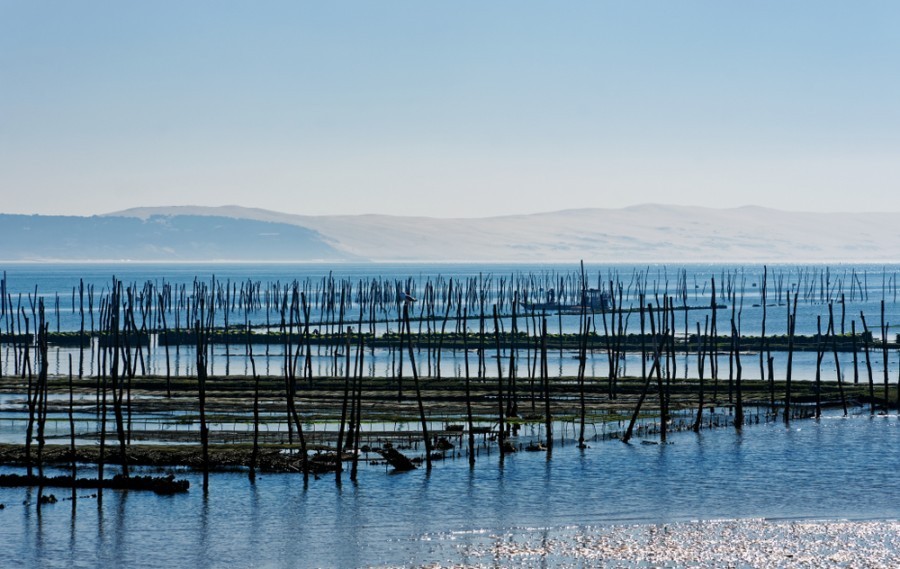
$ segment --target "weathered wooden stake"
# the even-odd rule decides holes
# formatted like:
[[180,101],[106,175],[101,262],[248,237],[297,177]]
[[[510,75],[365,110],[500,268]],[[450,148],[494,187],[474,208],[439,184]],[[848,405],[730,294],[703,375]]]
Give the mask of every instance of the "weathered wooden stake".
[[468,448],[468,455],[470,467],[474,467],[476,459],[475,454],[475,444],[471,398],[470,379],[467,318],[468,311],[468,307],[463,307],[463,325],[462,330],[464,357],[465,383],[466,410],[467,418]]
[[861,310],[860,316],[864,331],[863,337],[864,341],[864,347],[863,347],[866,363],[869,387],[870,409],[870,414],[874,415],[875,411],[874,379],[873,374],[873,370],[871,360],[869,340],[871,336],[863,313]]
[[407,345],[409,353],[410,366],[413,377],[418,407],[422,429],[426,456],[426,467],[429,472],[432,466],[431,454],[432,450],[431,441],[428,433],[427,424],[420,388],[419,381],[411,339],[411,328],[408,307],[408,302],[404,302],[403,314],[407,335],[410,340]]

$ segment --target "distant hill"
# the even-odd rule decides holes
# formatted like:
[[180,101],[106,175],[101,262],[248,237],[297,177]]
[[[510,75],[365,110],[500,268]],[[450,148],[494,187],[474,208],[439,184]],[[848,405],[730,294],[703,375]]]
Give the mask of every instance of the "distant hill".
[[659,205],[645,205],[618,209],[577,209],[538,214],[480,218],[440,218],[375,215],[347,216],[305,216],[237,206],[137,208],[106,215],[89,217],[0,215],[0,260],[31,260],[254,261],[446,261],[572,262],[581,259],[598,262],[879,262],[900,261],[900,213],[797,213],[757,207],[722,209]]
[[439,218],[374,215],[348,216],[305,216],[237,206],[207,207],[135,208],[113,215],[146,218],[153,215],[223,216],[232,218],[292,224],[314,230],[340,251],[375,261],[480,261],[569,262],[581,259],[602,262],[740,262],[749,261],[774,262],[833,261],[864,262],[900,261],[900,213],[812,213],[790,212],[753,206],[725,209],[650,204],[619,209],[577,209],[538,214],[480,218]]
[[37,260],[58,261],[132,260],[137,261],[208,261],[225,260],[248,261],[336,261],[357,260],[354,255],[337,250],[315,231],[294,225],[228,217],[194,216],[190,215],[133,217],[113,216],[76,217],[72,216],[0,215],[0,260],[9,261]]

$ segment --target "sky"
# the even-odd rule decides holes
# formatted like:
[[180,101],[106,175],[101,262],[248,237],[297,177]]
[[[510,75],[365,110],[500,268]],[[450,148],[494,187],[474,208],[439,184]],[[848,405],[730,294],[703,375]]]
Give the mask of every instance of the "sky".
[[738,2],[681,0],[426,2],[398,1],[184,1],[0,0],[0,212],[87,215],[141,206],[234,204],[308,215],[372,213],[448,217],[476,217],[588,207],[616,208],[646,203],[735,207],[748,204],[802,211],[900,211],[900,2],[807,0]]

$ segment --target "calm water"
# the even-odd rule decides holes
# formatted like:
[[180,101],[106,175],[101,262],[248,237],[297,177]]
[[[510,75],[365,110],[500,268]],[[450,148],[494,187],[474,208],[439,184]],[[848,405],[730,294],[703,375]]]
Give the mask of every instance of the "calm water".
[[481,457],[474,471],[462,460],[439,462],[429,476],[424,470],[392,475],[381,466],[362,469],[358,483],[337,487],[331,477],[311,481],[307,489],[298,475],[267,475],[250,487],[244,473],[214,474],[209,495],[204,498],[197,475],[181,472],[196,486],[186,495],[161,497],[145,493],[106,492],[101,508],[96,499],[81,498],[74,509],[68,500],[44,507],[39,516],[34,506],[21,504],[35,496],[22,489],[0,489],[0,499],[7,507],[0,512],[0,538],[5,558],[25,567],[348,567],[387,565],[419,566],[430,561],[466,561],[447,541],[463,546],[488,534],[524,528],[560,528],[573,525],[745,517],[837,519],[899,518],[900,422],[896,416],[871,418],[866,415],[795,423],[788,431],[781,424],[753,426],[739,436],[731,430],[673,435],[671,445],[625,445],[615,441],[596,443],[582,453],[573,446],[557,448],[550,463],[541,452],[510,455],[501,470],[496,455]]
[[[464,554],[446,546],[485,540],[484,536],[524,528],[554,528],[623,522],[650,523],[679,520],[744,517],[850,519],[900,518],[900,454],[900,422],[896,416],[871,418],[865,413],[847,419],[831,416],[818,421],[752,426],[739,435],[730,429],[670,435],[670,446],[595,442],[583,453],[571,445],[557,447],[550,463],[542,452],[510,455],[501,469],[497,454],[481,455],[474,471],[463,459],[439,462],[431,472],[389,473],[383,465],[362,468],[358,483],[336,486],[332,477],[312,481],[305,489],[299,475],[264,475],[251,487],[242,471],[213,475],[208,497],[201,492],[199,476],[187,470],[176,473],[191,480],[194,488],[187,495],[163,497],[144,493],[106,492],[102,504],[90,497],[45,506],[38,515],[33,491],[0,488],[0,544],[5,564],[28,567],[346,567],[465,562]],[[577,270],[573,267],[409,265],[299,266],[12,265],[5,267],[13,295],[37,291],[48,299],[60,294],[62,329],[74,329],[70,292],[80,277],[102,289],[114,274],[126,282],[191,283],[194,277],[283,282],[306,278],[319,279],[332,268],[336,277],[416,278]],[[900,307],[894,299],[897,267],[833,266],[830,277],[845,280],[847,326],[864,309],[871,328],[878,328],[878,302],[885,297],[888,321],[900,322]],[[745,334],[758,333],[762,313],[757,286],[763,267],[744,267],[745,299],[741,325]],[[798,333],[814,332],[816,316],[827,315],[827,304],[801,303]],[[240,353],[226,358],[216,346],[215,373],[246,373],[246,358]],[[688,283],[702,283],[736,267],[688,266]],[[866,283],[868,298],[849,300],[849,276],[854,268]],[[770,311],[768,333],[784,333],[785,306]],[[573,374],[576,364],[570,354],[556,355],[550,369]],[[677,268],[650,267],[654,279],[674,286]],[[190,374],[194,357],[184,347],[170,363]],[[781,266],[770,270],[784,274],[785,285],[813,269]],[[63,350],[51,355],[51,371],[66,372],[68,354]],[[628,276],[635,268],[625,266],[588,268],[593,280],[611,269]],[[455,373],[463,363],[460,354],[447,353],[444,374]],[[800,354],[794,364],[807,375],[814,364],[814,354]],[[605,375],[605,354],[597,352],[588,373]],[[708,289],[690,290],[689,304],[708,304]],[[388,373],[387,356],[371,358],[372,374]],[[744,361],[745,378],[759,375],[756,357]],[[268,373],[280,373],[278,350],[273,347]],[[846,379],[852,378],[851,357],[841,355]],[[156,352],[148,364],[158,371],[166,365]],[[689,329],[709,312],[690,312]],[[680,369],[692,374],[692,360],[679,360]],[[564,330],[574,331],[578,319],[564,319]],[[891,370],[900,369],[896,354],[890,354]],[[783,363],[776,354],[776,375],[782,377]],[[722,333],[731,311],[719,315]],[[720,377],[727,377],[727,357],[720,365]],[[876,375],[880,377],[880,353],[875,353]],[[18,403],[3,400],[0,406],[18,407]],[[66,490],[53,489],[58,498],[68,495]],[[495,362],[489,362],[488,373],[495,373]],[[316,364],[327,367],[329,357]]]
[[[263,283],[318,282],[329,275],[354,282],[376,278],[393,282],[411,278],[421,290],[425,279],[481,277],[493,279],[495,290],[500,279],[529,274],[549,279],[576,274],[577,265],[348,264],[344,265],[230,264],[196,265],[117,264],[58,264],[54,265],[6,264],[7,288],[14,305],[30,313],[29,294],[44,297],[51,329],[78,330],[81,318],[73,307],[72,292],[82,278],[86,285],[95,285],[95,312],[102,292],[108,290],[113,275],[126,283],[189,286],[195,280],[240,283],[250,280]],[[861,333],[860,311],[865,313],[868,327],[880,339],[880,302],[884,298],[889,335],[894,335],[900,319],[900,266],[861,265],[801,266],[775,265],[768,271],[767,335],[786,333],[787,315],[784,292],[793,286],[802,291],[798,312],[797,334],[815,334],[818,316],[827,328],[828,304],[818,297],[823,286],[836,301],[843,292],[846,303],[833,305],[837,331],[850,332],[852,320]],[[744,335],[760,335],[762,323],[761,288],[762,265],[697,265],[675,266],[588,265],[585,269],[593,287],[616,274],[626,289],[633,284],[635,272],[644,272],[650,301],[656,304],[655,292],[675,294],[680,271],[685,270],[689,306],[709,306],[711,277],[716,279],[719,292],[730,278],[739,292],[740,326]],[[168,357],[153,337],[145,362],[147,374],[191,374],[196,360],[190,345],[171,349]],[[95,349],[82,352],[76,349],[52,347],[49,354],[50,373],[67,374],[69,355],[73,357],[76,375],[80,365],[85,375],[95,375],[100,362]],[[242,346],[213,346],[212,374],[249,374],[249,359]],[[254,348],[261,373],[282,375],[283,358],[280,346]],[[374,350],[367,357],[370,375],[392,375],[396,361],[389,350]],[[711,312],[705,309],[676,314],[676,333],[695,332],[698,322],[702,328]],[[561,375],[576,375],[578,364],[571,353],[550,351],[550,370]],[[314,374],[342,373],[342,358],[333,370],[328,348],[314,349]],[[816,365],[814,353],[796,354],[793,367],[797,379],[812,379]],[[464,363],[461,352],[447,350],[442,356],[442,375],[461,375]],[[578,328],[578,316],[549,317],[549,332],[575,332]],[[608,363],[601,345],[589,358],[588,374],[605,375]],[[0,346],[0,374],[9,375],[15,370],[16,361],[10,346]],[[744,378],[760,378],[758,355],[752,354],[743,360]],[[719,334],[730,333],[731,303],[719,298],[730,308],[718,311]],[[681,358],[679,376],[696,376],[696,358]],[[884,366],[882,351],[875,346],[871,353],[874,376],[880,377]],[[852,354],[840,355],[843,378],[853,380]],[[786,353],[774,353],[776,378],[785,377]],[[823,360],[824,379],[835,379],[836,368],[830,355]],[[900,370],[900,352],[888,352],[888,370]],[[528,359],[520,356],[517,376],[528,376]],[[629,316],[628,333],[639,331],[639,315]],[[264,324],[267,316],[264,309],[249,316],[253,323]],[[519,318],[519,329],[535,333],[530,318]],[[377,326],[378,333],[397,329],[397,321]],[[633,355],[625,360],[625,372],[640,365]],[[777,306],[775,289],[781,283],[783,305]],[[244,321],[239,309],[231,314],[231,323]],[[0,317],[0,327],[7,330],[9,315]],[[429,375],[428,363],[419,357],[423,374]],[[602,317],[596,315],[595,328],[602,334]],[[628,307],[637,304],[633,294],[624,301]],[[477,318],[468,322],[469,330],[478,330]],[[728,361],[720,361],[720,373],[727,373]],[[496,365],[490,364],[486,375],[496,376]],[[395,311],[377,316],[396,319]],[[274,310],[268,316],[273,323],[279,319]],[[859,356],[860,373],[864,373],[863,356]],[[512,322],[505,318],[502,325],[508,329]],[[175,316],[169,313],[168,322],[171,327]],[[60,311],[54,310],[58,295]],[[321,316],[313,309],[313,320]]]
[[[137,283],[139,288],[147,282],[191,287],[195,278],[208,283],[215,277],[217,283],[241,284],[248,281],[286,285],[296,280],[313,286],[329,275],[355,283],[376,278],[392,282],[411,279],[415,292],[420,293],[426,279],[462,279],[481,276],[496,288],[501,278],[530,275],[540,278],[535,286],[548,284],[548,280],[579,274],[578,265],[476,264],[152,264],[51,264],[9,263],[0,267],[7,275],[7,291],[12,297],[13,304],[29,310],[27,294],[43,296],[48,308],[48,321],[54,330],[56,325],[55,302],[57,294],[60,302],[60,330],[78,330],[80,317],[72,311],[72,294],[82,278],[86,287],[94,284],[96,312],[101,292],[108,291],[113,275],[125,284]],[[900,265],[775,265],[768,268],[767,334],[785,334],[787,306],[776,306],[776,286],[781,286],[783,304],[786,290],[800,289],[802,298],[809,296],[809,302],[800,302],[797,334],[815,333],[817,316],[823,316],[823,328],[827,323],[828,306],[818,298],[822,288],[835,302],[835,316],[839,328],[842,312],[838,300],[843,292],[847,303],[844,311],[845,331],[849,333],[851,320],[856,320],[858,331],[862,330],[858,312],[864,311],[870,328],[879,337],[879,302],[886,300],[886,322],[900,324]],[[763,265],[673,265],[586,265],[585,271],[590,287],[607,286],[609,279],[617,276],[626,292],[625,306],[636,306],[634,274],[644,273],[648,293],[647,302],[659,306],[665,293],[676,297],[675,305],[684,304],[676,289],[680,272],[685,271],[689,306],[708,306],[710,302],[710,279],[715,278],[720,297],[727,280],[732,280],[741,310],[741,329],[744,334],[758,334],[761,327],[762,311],[760,295]],[[719,333],[728,334],[731,303],[721,298],[718,302],[728,304],[728,310],[719,312]],[[693,332],[710,311],[701,309],[688,318],[689,331]],[[577,331],[578,317],[563,318],[563,331]],[[683,334],[684,316],[676,315],[676,330]],[[266,315],[259,313],[250,316],[255,324],[263,324]],[[629,332],[637,332],[638,320],[636,314],[631,318]],[[550,332],[556,332],[558,323],[551,317]],[[244,321],[241,314],[232,318],[231,323]],[[520,330],[526,329],[520,320]]]

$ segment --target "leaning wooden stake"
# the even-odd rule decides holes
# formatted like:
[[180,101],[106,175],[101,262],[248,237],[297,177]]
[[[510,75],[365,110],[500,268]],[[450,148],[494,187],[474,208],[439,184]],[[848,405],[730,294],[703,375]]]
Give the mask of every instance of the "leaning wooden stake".
[[[661,352],[663,348],[663,343],[659,342],[655,342],[653,363],[649,372],[645,375],[643,389],[630,419],[629,424],[623,437],[621,442],[628,443],[633,435],[633,430],[637,420],[643,403],[647,395],[653,374],[659,370]],[[654,318],[652,305],[648,303],[647,308],[647,315],[653,327]],[[642,310],[642,322],[643,320],[643,307]]]
[[430,437],[428,433],[427,424],[421,393],[413,348],[411,338],[411,328],[408,307],[408,303],[406,301],[403,307],[403,318],[407,333],[407,337],[411,339],[407,344],[411,370],[413,377],[418,407],[422,429],[425,449],[426,467],[430,472],[432,466],[431,457],[432,450]]

